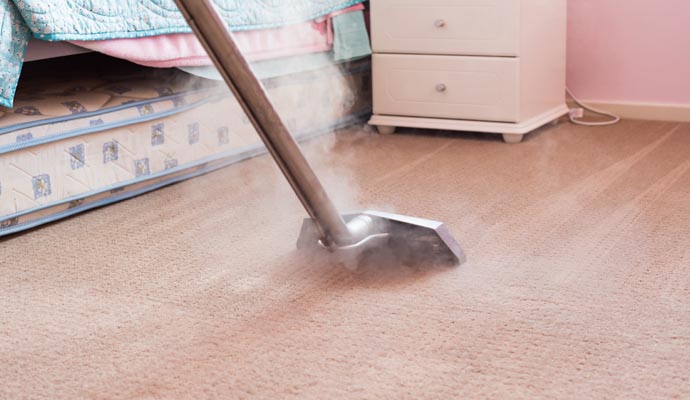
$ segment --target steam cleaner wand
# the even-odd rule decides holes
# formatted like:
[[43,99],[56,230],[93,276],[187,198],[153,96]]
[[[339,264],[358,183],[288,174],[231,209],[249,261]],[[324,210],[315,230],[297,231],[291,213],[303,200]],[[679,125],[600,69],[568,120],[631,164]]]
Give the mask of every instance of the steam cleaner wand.
[[459,264],[465,261],[465,256],[460,246],[445,226],[440,222],[382,212],[372,211],[343,215],[339,213],[291,134],[276,111],[266,91],[238,47],[231,33],[210,0],[175,0],[180,11],[206,50],[227,85],[234,95],[309,215],[309,219],[305,220],[297,244],[301,248],[318,246],[337,253],[345,253],[358,256],[365,251],[387,247],[393,249],[393,254],[412,261],[441,261]]

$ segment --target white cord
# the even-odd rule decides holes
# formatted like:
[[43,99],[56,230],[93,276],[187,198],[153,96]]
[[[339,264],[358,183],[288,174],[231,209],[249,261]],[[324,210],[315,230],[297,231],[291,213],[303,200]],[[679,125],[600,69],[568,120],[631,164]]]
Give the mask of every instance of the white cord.
[[[612,125],[618,123],[621,119],[620,117],[612,113],[600,110],[584,104],[573,94],[569,88],[566,88],[566,92],[580,108],[571,109],[569,113],[569,118],[572,123],[585,126],[603,126]],[[580,120],[583,116],[583,109],[594,113],[612,118],[612,120],[599,122],[589,122]]]

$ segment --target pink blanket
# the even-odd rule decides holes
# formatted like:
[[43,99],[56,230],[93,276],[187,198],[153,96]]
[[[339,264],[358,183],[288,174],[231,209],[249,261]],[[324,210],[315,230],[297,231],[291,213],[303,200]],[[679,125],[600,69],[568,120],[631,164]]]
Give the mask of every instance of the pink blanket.
[[[257,61],[288,56],[330,51],[333,43],[333,31],[331,20],[334,16],[348,12],[363,10],[364,6],[360,4],[328,15],[313,21],[271,29],[235,32],[234,36],[239,46],[250,61]],[[212,65],[202,46],[193,34],[171,34],[157,36],[129,39],[117,39],[93,41],[71,41],[76,45],[111,56],[128,60],[141,65],[159,68]]]

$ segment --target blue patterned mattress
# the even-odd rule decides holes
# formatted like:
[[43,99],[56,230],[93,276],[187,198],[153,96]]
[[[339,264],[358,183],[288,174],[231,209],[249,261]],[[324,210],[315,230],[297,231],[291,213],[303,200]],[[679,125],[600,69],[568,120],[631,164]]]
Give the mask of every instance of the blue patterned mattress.
[[[264,152],[264,147],[234,98],[222,84],[189,75],[181,71],[149,69],[102,57],[96,61],[85,61],[83,71],[75,71],[73,64],[50,64],[50,74],[38,68],[22,80],[14,108],[0,114],[0,236],[10,234],[89,209],[137,195],[156,188],[207,172]],[[268,79],[264,82],[279,111],[300,139],[360,120],[370,113],[369,60]],[[349,100],[344,108],[339,98],[344,88]]]
[[[0,76],[0,105],[11,107],[16,84],[19,78],[29,35],[44,40],[93,40],[151,36],[170,33],[191,32],[172,0],[0,0]],[[365,0],[213,0],[231,30],[265,29],[308,20],[360,3]]]

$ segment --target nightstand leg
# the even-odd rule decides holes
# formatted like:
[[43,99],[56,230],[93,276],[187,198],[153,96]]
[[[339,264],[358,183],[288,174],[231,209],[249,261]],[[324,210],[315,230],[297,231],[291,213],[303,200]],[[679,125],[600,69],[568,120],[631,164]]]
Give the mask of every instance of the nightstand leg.
[[507,143],[511,144],[515,144],[520,143],[523,139],[524,135],[520,134],[516,134],[504,133],[503,135],[502,133],[503,140]]
[[378,132],[383,135],[389,135],[395,133],[396,129],[396,127],[394,126],[388,126],[378,125],[377,128]]

